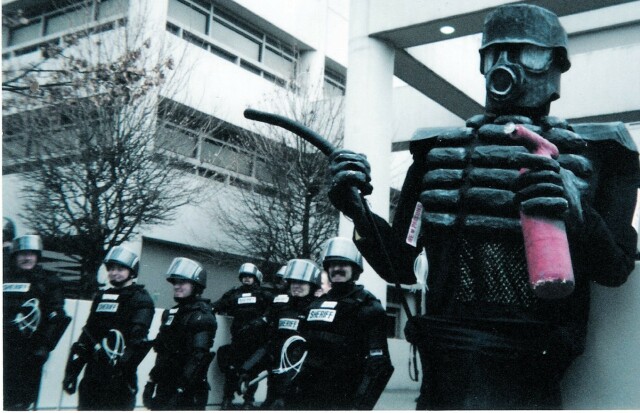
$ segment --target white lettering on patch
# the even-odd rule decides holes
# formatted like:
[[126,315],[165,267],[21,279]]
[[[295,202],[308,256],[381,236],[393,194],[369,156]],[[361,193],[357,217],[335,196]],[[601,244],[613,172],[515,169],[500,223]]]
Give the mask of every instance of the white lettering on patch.
[[318,321],[333,322],[336,314],[336,310],[315,309],[311,309],[306,320],[311,321]]
[[169,311],[170,314],[173,314],[177,313],[179,309],[177,308],[171,308]]
[[281,294],[281,295],[276,296],[273,301],[275,303],[285,303],[289,302],[289,296],[285,294]]
[[411,221],[406,239],[406,243],[415,247],[417,246],[417,243],[420,232],[422,220],[421,219],[423,208],[422,204],[417,201],[413,216]]
[[369,356],[382,356],[384,354],[382,349],[371,349],[369,353]]
[[247,297],[253,295],[250,293],[242,293],[241,297],[242,296],[243,297]]
[[3,286],[3,292],[21,292],[21,293],[29,291],[31,283],[4,283]]
[[285,329],[297,331],[299,323],[299,320],[295,319],[284,318],[279,320],[278,328],[281,329]]
[[119,296],[119,294],[103,294],[102,298],[105,300],[118,300]]
[[172,322],[174,319],[174,315],[169,315],[165,324],[166,325],[168,326],[172,324]]
[[337,302],[335,301],[324,301],[321,305],[322,308],[334,308],[337,306]]
[[239,297],[237,303],[240,304],[252,304],[257,302],[257,301],[256,297],[251,296],[249,297]]
[[117,312],[117,310],[119,305],[118,303],[114,303],[108,302],[110,303],[104,302],[100,302],[102,303],[99,303],[96,309],[96,312],[109,312],[113,313]]

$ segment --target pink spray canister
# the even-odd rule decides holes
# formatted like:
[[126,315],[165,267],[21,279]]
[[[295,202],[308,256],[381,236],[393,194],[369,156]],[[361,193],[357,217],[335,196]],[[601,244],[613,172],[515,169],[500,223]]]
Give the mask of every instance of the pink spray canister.
[[[530,216],[520,211],[520,218],[523,234],[530,286],[538,297],[548,299],[556,299],[565,297],[572,293],[575,283],[566,230],[564,221],[537,216]],[[511,135],[513,139],[523,141],[533,154],[556,158],[559,153],[557,147],[552,143],[521,125],[510,124],[505,125],[505,132]],[[520,173],[524,173],[525,169],[521,169]]]

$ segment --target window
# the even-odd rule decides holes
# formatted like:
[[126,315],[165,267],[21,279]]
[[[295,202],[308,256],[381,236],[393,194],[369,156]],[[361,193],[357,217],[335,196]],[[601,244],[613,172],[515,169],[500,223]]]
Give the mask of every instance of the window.
[[324,74],[324,92],[327,97],[338,96],[344,96],[346,89],[346,77],[337,72],[326,67]]
[[[55,41],[54,35],[71,33],[86,25],[94,23],[105,23],[110,19],[122,18],[128,11],[128,0],[88,0],[80,1],[61,2],[68,6],[61,6],[59,2],[41,2],[42,8],[34,9],[26,12],[21,20],[2,28],[9,31],[8,47],[24,45],[26,47],[13,51],[14,55],[20,55],[23,48],[29,52],[34,50],[33,43],[46,38],[46,42]],[[115,27],[111,24],[110,28]]]
[[294,46],[272,35],[261,30],[250,23],[228,11],[223,9],[216,5],[208,4],[195,0],[169,0],[167,31],[208,50],[212,53],[239,65],[245,69],[279,85],[286,85],[287,81],[295,77],[298,52]]

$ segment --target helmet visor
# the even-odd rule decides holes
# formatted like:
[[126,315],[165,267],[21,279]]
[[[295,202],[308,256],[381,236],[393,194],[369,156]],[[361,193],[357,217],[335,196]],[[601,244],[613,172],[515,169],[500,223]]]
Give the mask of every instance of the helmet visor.
[[549,69],[550,65],[553,60],[553,49],[530,44],[495,44],[483,50],[482,59],[482,73],[486,73],[497,63],[501,56],[508,62],[513,63],[519,63],[526,69],[533,72],[543,72]]

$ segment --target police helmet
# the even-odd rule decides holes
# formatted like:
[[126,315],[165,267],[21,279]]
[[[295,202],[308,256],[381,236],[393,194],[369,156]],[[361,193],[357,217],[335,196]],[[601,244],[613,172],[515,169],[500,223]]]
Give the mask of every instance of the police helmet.
[[361,254],[355,245],[350,239],[342,237],[333,237],[327,243],[323,255],[323,267],[326,271],[331,262],[340,261],[347,262],[353,265],[354,269],[354,281],[363,270],[363,259]]
[[138,255],[127,248],[122,246],[116,246],[110,250],[104,259],[103,263],[106,265],[110,263],[118,264],[130,269],[132,277],[137,277],[139,269],[139,259]]
[[188,280],[199,286],[203,289],[206,288],[207,279],[207,275],[206,271],[201,264],[196,261],[183,257],[176,257],[172,262],[167,271],[167,281],[172,282],[175,280]]
[[[526,44],[546,48],[551,48],[555,50],[558,63],[562,72],[568,71],[571,65],[568,55],[568,37],[557,16],[552,12],[539,6],[524,4],[508,4],[497,8],[485,17],[480,54],[484,58],[485,50],[496,44]],[[481,71],[485,63],[481,62]]]
[[40,235],[24,235],[13,240],[11,244],[11,256],[21,251],[31,251],[35,252],[38,256],[38,258],[42,256],[42,238],[40,238]]
[[287,266],[288,265],[283,265],[283,267],[282,265],[278,271],[277,270],[276,277],[281,279],[284,278],[286,272]]
[[38,235],[24,235],[13,240],[11,250],[12,255],[17,253],[21,251],[32,251],[36,253],[40,257],[42,253],[43,247],[42,238]]
[[239,273],[239,278],[247,276],[253,276],[258,283],[262,283],[263,275],[256,265],[249,263],[245,263],[240,266]]
[[291,281],[301,281],[309,283],[318,288],[321,288],[321,270],[313,261],[306,259],[293,259],[288,262],[284,276],[284,279]]

